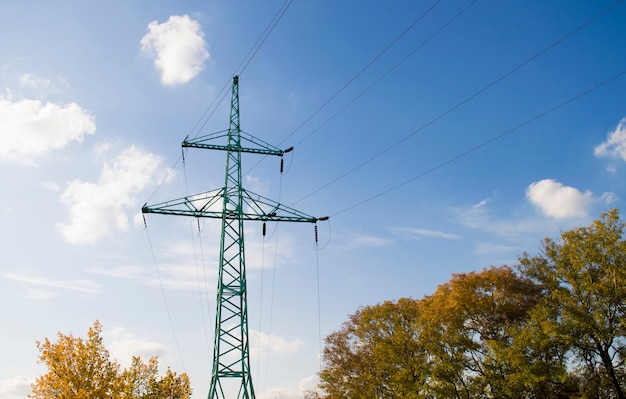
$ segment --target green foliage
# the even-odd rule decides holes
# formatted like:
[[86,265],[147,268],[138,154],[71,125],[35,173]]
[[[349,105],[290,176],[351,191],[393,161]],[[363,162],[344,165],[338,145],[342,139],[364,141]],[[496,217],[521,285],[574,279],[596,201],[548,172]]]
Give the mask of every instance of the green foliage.
[[190,383],[187,374],[177,375],[168,368],[165,376],[158,376],[158,360],[153,356],[146,365],[139,357],[133,357],[130,367],[121,371],[118,362],[111,360],[101,338],[102,326],[97,320],[89,330],[86,339],[58,333],[56,344],[46,338],[44,342],[37,342],[37,347],[40,353],[40,362],[46,365],[48,372],[36,379],[32,386],[32,392],[28,397],[34,399],[89,399],[93,398],[104,399],[188,399],[191,394]]
[[420,389],[424,382],[425,377],[420,367],[426,360],[427,355],[416,339],[418,335],[419,327],[415,322],[419,317],[419,302],[411,299],[402,299],[397,302],[388,302],[375,306],[359,309],[341,329],[327,337],[324,352],[325,368],[321,373],[322,387],[328,394],[327,398],[339,399],[348,398],[392,398],[396,397],[415,398],[423,398]]
[[516,270],[506,266],[494,267],[478,272],[454,275],[450,281],[438,287],[434,294],[418,300],[404,298],[358,309],[338,330],[327,337],[324,352],[324,367],[320,374],[319,391],[307,393],[308,397],[318,399],[377,398],[552,399],[625,399],[626,373],[626,244],[624,238],[624,226],[616,209],[587,226],[563,232],[559,241],[544,239],[542,254],[532,257],[526,254],[520,257]]
[[583,383],[582,388],[583,397],[595,398],[606,397],[625,399],[626,375],[625,359],[626,349],[626,244],[624,238],[624,223],[620,219],[617,210],[612,210],[587,227],[578,228],[562,233],[560,242],[545,238],[543,245],[543,254],[535,257],[523,256],[520,260],[521,271],[536,280],[545,289],[545,298],[542,304],[544,312],[549,315],[544,323],[544,329],[553,340],[567,344],[574,371]]

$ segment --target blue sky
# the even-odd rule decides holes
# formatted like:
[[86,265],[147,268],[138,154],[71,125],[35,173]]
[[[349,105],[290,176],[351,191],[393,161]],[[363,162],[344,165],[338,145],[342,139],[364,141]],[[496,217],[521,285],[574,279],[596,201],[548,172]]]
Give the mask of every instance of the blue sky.
[[[0,182],[0,292],[2,328],[0,332],[0,399],[25,398],[31,381],[46,370],[38,363],[35,342],[62,332],[83,336],[97,318],[103,324],[106,343],[114,357],[125,365],[132,354],[160,356],[161,364],[190,375],[196,399],[207,396],[211,366],[218,223],[150,214],[145,228],[140,206],[218,188],[223,184],[225,156],[219,152],[190,150],[180,163],[181,143],[185,137],[228,128],[229,99],[212,108],[211,103],[238,72],[242,130],[282,148],[295,147],[285,158],[285,173],[280,176],[278,160],[244,156],[245,187],[315,216],[331,216],[329,222],[320,222],[317,252],[312,224],[271,225],[264,240],[260,224],[246,224],[253,378],[257,397],[293,399],[315,384],[321,337],[337,329],[358,307],[407,296],[419,298],[432,292],[453,274],[514,262],[519,254],[537,252],[542,238],[591,221],[610,208],[622,208],[626,190],[626,42],[626,5],[609,1],[386,1],[311,2],[113,1],[3,2],[0,6]],[[237,68],[284,4],[287,11],[243,70]]]

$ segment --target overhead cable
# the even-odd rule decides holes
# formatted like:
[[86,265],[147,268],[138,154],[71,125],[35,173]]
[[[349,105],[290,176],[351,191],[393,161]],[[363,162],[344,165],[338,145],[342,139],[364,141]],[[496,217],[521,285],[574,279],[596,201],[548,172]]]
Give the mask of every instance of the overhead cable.
[[356,203],[339,211],[332,215],[333,217],[346,212],[398,189],[403,186],[427,175],[475,152],[511,134],[528,125],[581,98],[602,87],[626,74],[626,69],[591,87],[559,104],[548,109],[518,125],[484,142],[449,159],[415,176],[385,190]]
[[499,83],[530,63],[554,48],[610,11],[625,0],[618,0],[576,28],[549,45],[485,86],[459,102],[455,105],[437,116],[425,124],[414,130],[407,135],[363,161],[337,177],[296,201],[291,205],[294,205],[310,197],[346,177],[367,164],[391,150],[423,130],[437,122]]
[[[293,0],[286,0],[262,33],[234,71],[233,76],[241,76],[250,63],[284,15],[293,2]],[[191,138],[196,138],[212,117],[225,98],[228,93],[228,89],[232,81],[231,77],[229,77],[224,85],[191,130],[196,133]]]
[[423,13],[414,21],[399,35],[391,42],[357,73],[350,79],[336,92],[329,98],[316,110],[280,142],[279,146],[292,136],[324,108],[370,67],[391,48],[405,35],[412,29],[426,16],[439,4],[441,0],[437,0]]

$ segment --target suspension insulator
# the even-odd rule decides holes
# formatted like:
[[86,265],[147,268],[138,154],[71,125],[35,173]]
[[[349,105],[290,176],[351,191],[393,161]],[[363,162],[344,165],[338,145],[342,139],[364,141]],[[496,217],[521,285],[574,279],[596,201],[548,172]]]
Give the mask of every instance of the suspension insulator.
[[316,225],[314,226],[315,238],[315,242],[318,243],[318,226]]
[[263,222],[263,226],[262,233],[265,238],[266,235],[266,222]]
[[280,167],[280,172],[282,175],[284,168],[284,160],[285,159],[281,158]]

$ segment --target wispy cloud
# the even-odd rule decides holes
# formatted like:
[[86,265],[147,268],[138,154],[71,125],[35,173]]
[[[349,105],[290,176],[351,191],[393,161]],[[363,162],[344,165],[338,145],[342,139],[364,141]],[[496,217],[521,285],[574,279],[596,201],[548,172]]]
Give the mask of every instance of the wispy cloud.
[[90,280],[81,279],[77,280],[62,280],[38,276],[10,273],[4,273],[3,276],[9,280],[27,287],[29,291],[28,297],[38,299],[46,299],[58,295],[58,291],[72,291],[91,294],[100,292],[100,285]]
[[154,183],[165,174],[160,157],[131,146],[116,157],[110,162],[105,163],[96,183],[84,182],[77,180],[70,182],[60,197],[61,202],[69,208],[70,214],[70,223],[57,223],[58,228],[66,241],[73,244],[93,242],[114,232],[127,230],[129,225],[129,218],[127,213],[138,209],[139,204],[136,195],[149,185]]
[[391,244],[392,240],[387,238],[359,233],[348,233],[340,236],[341,244],[341,248],[351,250],[356,248],[371,247],[382,247]]
[[163,85],[178,85],[186,83],[198,75],[204,68],[205,61],[210,57],[200,24],[186,15],[172,16],[165,22],[160,24],[155,20],[148,25],[148,32],[141,40],[141,49],[154,57],[154,64],[161,74],[161,81]]
[[517,246],[505,245],[484,242],[480,243],[476,246],[475,253],[480,255],[491,254],[503,254],[510,253],[515,251],[520,253],[523,249]]
[[388,230],[400,237],[406,239],[420,239],[426,237],[434,238],[451,239],[459,239],[462,237],[456,234],[447,233],[435,230],[423,229],[419,228],[403,227],[389,227]]
[[465,227],[486,233],[491,234],[504,239],[517,241],[521,237],[529,235],[533,236],[546,231],[546,222],[535,218],[517,218],[505,219],[497,217],[493,215],[489,206],[491,200],[483,200],[477,204],[461,207],[452,208],[451,211],[459,223]]
[[[623,118],[618,124],[614,130],[608,134],[606,141],[595,147],[594,151],[594,155],[598,157],[609,157],[615,159],[620,159],[626,162],[626,118]],[[610,166],[608,169],[613,170],[615,166]]]
[[20,77],[20,82],[22,85],[37,89],[47,89],[53,85],[53,80],[49,78],[42,77],[33,73],[23,73]]
[[94,134],[96,129],[95,118],[89,111],[85,110],[75,103],[61,104],[30,99],[13,100],[9,97],[0,95],[0,158],[11,162],[25,164],[34,164],[36,158],[43,156],[53,150],[58,150],[75,141],[81,142],[86,135]]
[[526,198],[547,216],[557,219],[578,218],[587,217],[593,204],[603,201],[609,203],[615,200],[614,194],[610,193],[605,193],[598,197],[589,191],[582,192],[573,187],[563,185],[563,184],[552,179],[546,179],[530,184],[526,191]]
[[[144,284],[156,287],[162,286],[167,289],[172,289],[193,291],[197,291],[208,284],[212,287],[215,285],[217,270],[206,265],[196,265],[191,261],[188,263],[166,263],[160,262],[156,267],[152,266],[122,266],[92,269],[91,272],[116,278],[138,280]],[[203,281],[206,279],[211,281]]]

